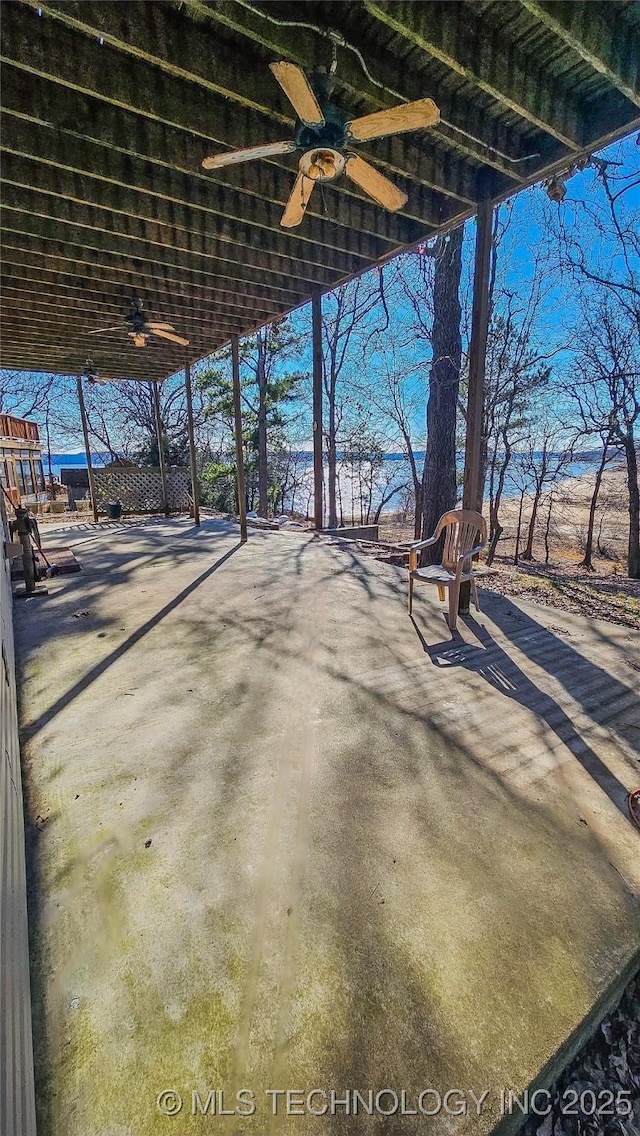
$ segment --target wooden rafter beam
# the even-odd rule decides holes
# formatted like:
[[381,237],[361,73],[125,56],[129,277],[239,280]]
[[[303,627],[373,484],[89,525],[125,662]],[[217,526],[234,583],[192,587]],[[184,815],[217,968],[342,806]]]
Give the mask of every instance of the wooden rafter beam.
[[555,0],[551,3],[546,0],[520,0],[521,4],[542,24],[553,32],[565,44],[635,105],[640,107],[640,36],[625,20],[623,14],[608,4],[587,2],[583,0]]
[[[45,356],[41,348],[34,346],[31,350],[3,343],[0,353],[0,366],[8,370],[73,375],[82,373],[89,353],[80,345],[74,350],[67,345],[56,350],[48,348]],[[165,356],[152,358],[149,347],[140,351],[145,357],[138,364],[125,357],[119,359],[113,356],[109,359],[91,354],[92,359],[101,375],[113,378],[132,378],[141,381],[155,380],[162,381],[179,371],[183,360],[171,360]]]
[[[61,303],[56,295],[51,303],[39,302],[37,298],[8,295],[3,291],[0,307],[4,328],[30,323],[43,328],[72,325],[87,332],[106,327],[120,327],[120,331],[112,333],[116,336],[126,333],[125,318],[129,309],[124,305],[107,308],[96,305],[92,308],[71,302]],[[192,344],[207,348],[210,340],[226,334],[239,333],[246,325],[246,321],[220,316],[204,321],[195,321],[184,314],[169,317],[169,313],[150,310],[147,314],[148,320],[172,323],[177,333],[189,339]]]
[[[81,17],[90,15],[96,26],[80,18],[69,22],[67,9],[32,4],[30,0],[21,0],[12,5],[10,18],[4,19],[2,64],[13,66],[171,126],[193,132],[197,139],[218,140],[223,148],[261,143],[291,137],[295,126],[291,109],[262,59],[247,59],[243,72],[213,27],[209,31],[165,5],[133,0],[128,4],[96,3],[75,6]],[[408,173],[427,187],[466,195],[474,174],[454,154],[448,163],[456,177],[443,177],[441,156],[403,138],[376,141],[371,156],[391,173]],[[184,68],[172,64],[175,55],[197,68],[185,77]],[[140,51],[134,40],[153,42],[158,54]],[[34,35],[35,10],[40,7],[44,13]],[[508,165],[497,161],[497,167],[508,172]],[[132,32],[133,39],[126,38],[125,27]],[[211,148],[203,146],[202,157]],[[476,146],[476,163],[481,151]],[[245,96],[250,86],[252,98]]]
[[[46,308],[62,309],[83,308],[87,311],[127,315],[133,291],[121,287],[94,289],[87,287],[75,287],[70,283],[55,277],[51,279],[43,275],[17,276],[11,270],[13,266],[3,265],[0,273],[1,295],[4,300],[25,303],[36,302]],[[205,328],[215,326],[225,319],[246,321],[246,309],[232,309],[219,304],[200,306],[188,302],[176,303],[176,298],[169,295],[144,291],[144,309],[150,318],[174,322],[178,320],[186,321],[187,325],[201,325]],[[273,312],[255,310],[256,319],[262,317],[267,322],[277,314]]]
[[[124,311],[108,314],[92,313],[72,306],[54,309],[43,307],[39,308],[37,304],[19,305],[3,298],[1,305],[3,332],[11,333],[30,326],[44,338],[50,337],[52,341],[61,333],[66,336],[68,330],[85,334],[107,327],[111,329],[100,342],[129,345],[124,320]],[[176,325],[176,332],[188,338],[193,349],[209,351],[209,342],[237,330],[238,322],[220,320],[207,326],[187,325],[185,321]],[[149,320],[154,321],[156,313],[149,313]],[[91,342],[98,342],[92,338]]]
[[[3,326],[7,328],[30,325],[41,327],[43,331],[70,324],[87,333],[106,326],[113,327],[122,324],[121,331],[112,333],[114,337],[126,334],[125,317],[128,313],[125,305],[106,307],[96,305],[92,308],[85,305],[61,302],[57,295],[50,304],[37,299],[12,295],[3,289],[0,310]],[[211,339],[233,333],[239,334],[244,330],[245,321],[228,317],[213,317],[208,321],[195,322],[182,314],[168,318],[168,313],[149,311],[148,316],[149,321],[173,322],[177,333],[189,339],[192,344],[207,346]]]
[[292,287],[288,290],[277,290],[257,281],[216,279],[187,268],[174,269],[156,262],[145,262],[127,255],[87,250],[76,246],[68,247],[61,242],[43,241],[37,235],[13,233],[6,231],[2,244],[2,263],[11,266],[12,273],[21,268],[39,273],[58,275],[71,280],[104,282],[145,294],[150,290],[178,298],[185,298],[198,303],[227,301],[230,308],[256,311],[259,315],[265,310],[275,315],[285,305],[294,306],[304,298],[305,293]]
[[[230,109],[228,103],[208,101],[206,118],[201,120],[199,134],[191,128],[174,126],[122,107],[97,95],[90,95],[5,63],[3,80],[3,113],[14,118],[59,131],[64,140],[64,150],[73,147],[75,138],[91,140],[127,158],[136,157],[154,166],[184,173],[208,186],[214,183],[276,203],[284,203],[289,195],[294,159],[284,158],[261,162],[259,166],[229,167],[212,174],[201,169],[201,161],[206,155],[226,148],[242,137],[246,127],[256,144],[269,137],[268,126],[262,127],[256,113]],[[473,203],[475,190],[475,175],[472,169],[449,154],[437,155],[432,152],[420,157],[410,199],[400,215],[380,213],[352,182],[342,181],[344,223],[354,230],[397,244],[408,240],[407,229],[414,222],[422,223],[433,191],[424,180],[444,183],[438,193],[449,199]],[[323,217],[321,203],[312,198],[310,208],[312,216]],[[201,134],[204,127],[216,133],[210,138]],[[394,149],[397,165],[401,165],[402,153]],[[389,176],[401,176],[393,168]]]
[[170,373],[170,368],[179,365],[175,360],[183,361],[186,353],[192,360],[205,358],[225,341],[212,339],[212,345],[207,344],[200,349],[191,345],[186,349],[159,339],[150,340],[145,348],[135,348],[125,337],[120,341],[102,343],[100,337],[89,338],[77,333],[71,325],[55,336],[41,335],[34,329],[33,337],[26,339],[10,329],[3,335],[0,353],[3,367],[7,365],[6,359],[9,354],[31,358],[38,355],[40,361],[39,370],[47,370],[49,361],[56,363],[67,363],[77,358],[81,366],[89,356],[100,365],[124,366],[128,363],[138,368],[145,360],[165,367],[165,373]]
[[146,239],[144,228],[157,239],[162,247],[199,249],[202,255],[251,266],[257,263],[269,270],[297,276],[312,283],[315,276],[327,283],[337,276],[358,272],[391,249],[371,243],[371,256],[339,250],[289,237],[284,231],[264,230],[259,226],[243,222],[241,218],[183,205],[179,202],[95,178],[91,175],[47,165],[36,160],[4,152],[2,162],[2,199],[7,206],[18,207],[21,200],[31,209],[33,195],[33,212],[54,217],[64,216],[76,216],[85,209],[92,213],[92,226],[110,231],[119,231],[130,226],[133,239]]
[[[238,34],[275,57],[279,56],[294,61],[309,71],[326,66],[331,48],[327,36],[305,27],[303,35],[296,27],[288,28],[269,19],[269,9],[239,5],[230,0],[217,0],[213,5],[199,0],[186,0],[186,6],[203,21],[214,21]],[[445,139],[472,162],[486,164],[518,183],[521,179],[521,169],[502,158],[503,153],[521,157],[519,140],[514,132],[495,121],[471,101],[442,88],[428,92],[439,105],[444,122],[435,134],[438,143]],[[337,89],[358,102],[365,100],[371,109],[381,109],[404,99],[408,101],[423,98],[425,93],[423,81],[410,68],[399,69],[395,61],[378,51],[372,64],[373,83],[355,54],[345,48],[341,51],[336,77]],[[360,58],[371,61],[372,50],[351,32],[346,38],[360,51]],[[305,13],[304,23],[313,23],[313,16]],[[421,136],[420,145],[428,144],[428,136]],[[379,142],[373,151],[378,154]]]
[[[167,348],[153,344],[141,349],[119,345],[103,345],[90,343],[70,331],[68,336],[51,341],[36,337],[29,341],[21,341],[9,334],[3,338],[0,354],[3,366],[11,365],[6,360],[11,353],[16,359],[38,360],[37,370],[51,370],[52,366],[77,364],[83,366],[87,358],[93,359],[98,365],[116,368],[129,366],[139,368],[150,363],[164,369],[165,373],[170,373],[172,367],[177,366],[176,358],[184,359],[185,349],[171,351],[167,342]],[[199,357],[203,358],[210,354],[208,350]]]
[[[131,155],[125,156],[88,139],[70,138],[62,131],[40,126],[5,113],[3,117],[2,149],[20,162],[35,161],[46,168],[38,173],[41,185],[55,184],[59,170],[90,179],[85,192],[94,197],[94,180],[107,185],[114,200],[122,203],[139,195],[185,210],[207,215],[215,226],[221,217],[255,232],[252,239],[258,241],[263,232],[274,233],[274,246],[297,250],[312,262],[318,255],[328,264],[336,253],[373,261],[394,247],[389,241],[360,231],[351,224],[353,199],[342,191],[347,180],[343,178],[318,196],[317,210],[293,236],[284,233],[280,224],[284,208],[295,179],[295,171],[278,177],[284,200],[272,201],[256,192],[249,195],[235,188],[181,171],[154,168],[143,158]],[[453,203],[440,195],[416,187],[424,214],[421,225],[407,218],[397,227],[403,236],[403,245],[418,240],[441,223],[445,206],[452,208]],[[411,197],[414,187],[410,180],[397,178],[395,183]],[[370,224],[385,211],[372,203]],[[261,186],[263,171],[260,167],[256,186]],[[363,213],[358,204],[356,212]]]
[[580,150],[584,131],[582,116],[575,98],[529,56],[495,32],[491,34],[471,6],[445,3],[441,0],[432,0],[427,4],[408,3],[404,0],[389,0],[383,4],[372,0],[365,0],[365,7],[372,16],[494,99],[500,104],[565,145],[570,150]]
[[168,232],[166,226],[151,223],[60,197],[4,183],[2,191],[3,211],[2,227],[8,231],[26,233],[96,251],[113,252],[169,266],[190,268],[219,279],[249,281],[253,275],[269,287],[290,291],[296,285],[305,296],[314,278],[324,286],[331,287],[340,279],[339,273],[320,268],[312,268],[284,256],[275,259],[269,251],[257,257],[254,265],[238,246],[209,237],[206,231],[199,235],[179,230]]

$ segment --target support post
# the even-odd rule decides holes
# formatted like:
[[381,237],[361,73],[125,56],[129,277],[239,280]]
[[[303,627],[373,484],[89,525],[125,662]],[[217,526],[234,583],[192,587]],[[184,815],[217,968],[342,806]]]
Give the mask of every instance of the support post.
[[158,448],[159,464],[161,477],[163,506],[165,516],[169,516],[169,504],[167,478],[166,466],[163,448],[162,425],[158,387],[158,383],[154,380],[153,385],[153,397],[156,431]]
[[[480,202],[478,208],[473,289],[472,324],[469,354],[464,476],[463,485],[463,508],[481,513],[484,487],[481,481],[481,443],[484,400],[484,388],[486,353],[489,319],[489,290],[493,221],[493,203],[490,198]],[[460,613],[469,613],[470,583],[461,584],[459,608]]]
[[247,542],[246,492],[245,488],[241,406],[240,373],[239,341],[237,335],[231,336],[232,362],[233,396],[235,426],[234,430],[235,436],[236,458],[237,490],[241,543]]
[[77,376],[77,391],[80,410],[88,472],[89,487],[90,497],[94,521],[98,522],[98,514],[97,501],[90,448],[88,424],[84,399],[81,376]]
[[312,348],[313,370],[313,471],[314,493],[314,522],[316,531],[323,530],[323,492],[324,488],[323,475],[323,372],[322,325],[322,292],[316,287],[312,294]]
[[190,364],[188,359],[185,363],[185,385],[189,443],[190,467],[193,501],[193,518],[196,526],[200,527],[200,519],[198,495],[197,462],[196,458],[195,437],[193,414],[192,392],[190,370]]

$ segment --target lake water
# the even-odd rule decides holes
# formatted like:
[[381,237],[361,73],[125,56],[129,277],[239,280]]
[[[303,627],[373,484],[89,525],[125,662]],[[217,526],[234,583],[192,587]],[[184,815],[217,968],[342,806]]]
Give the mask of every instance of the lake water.
[[[373,496],[373,512],[383,492],[406,485],[411,485],[411,474],[408,460],[403,454],[388,454],[377,476]],[[351,520],[353,507],[353,515],[357,521],[360,515],[360,494],[357,479],[345,463],[339,467],[339,482],[343,516],[346,524]],[[298,490],[294,504],[297,511],[303,512],[312,507],[311,501],[313,476],[312,465],[312,454],[306,451],[301,455],[309,467],[304,476],[304,485]],[[61,468],[86,468],[86,459],[83,452],[71,454],[52,454],[53,474],[59,479]],[[594,454],[569,463],[563,473],[563,479],[577,477],[594,469],[598,455]],[[519,496],[520,490],[508,472],[503,493],[505,498]],[[384,512],[394,512],[403,506],[404,494],[399,491],[386,505]],[[111,459],[108,453],[92,453],[92,461],[97,466],[106,465]],[[424,460],[424,452],[417,452],[415,456],[420,470]],[[460,472],[463,465],[463,455],[459,455]],[[49,472],[45,457],[45,471]]]
[[[383,508],[383,512],[396,512],[402,508],[406,497],[403,486],[412,487],[411,469],[407,458],[400,453],[386,456],[382,469],[376,475],[371,512],[374,513],[382,495],[387,495],[391,489],[399,490]],[[344,523],[360,521],[360,490],[357,477],[347,465],[339,465],[338,513],[341,499]],[[312,510],[312,456],[308,454],[309,469],[304,478],[305,485],[298,493],[295,503],[296,511]],[[597,454],[567,464],[559,480],[578,477],[594,469],[597,461]],[[519,483],[508,471],[505,480],[503,499],[519,497],[521,491]],[[420,472],[424,461],[424,453],[415,453]],[[459,455],[458,470],[461,477],[464,461],[463,455]],[[489,498],[489,487],[487,483],[484,500]],[[326,501],[326,474],[325,470],[325,505]],[[368,491],[366,485],[363,493],[367,496]],[[534,487],[531,482],[526,489]],[[513,474],[517,476],[515,468]]]

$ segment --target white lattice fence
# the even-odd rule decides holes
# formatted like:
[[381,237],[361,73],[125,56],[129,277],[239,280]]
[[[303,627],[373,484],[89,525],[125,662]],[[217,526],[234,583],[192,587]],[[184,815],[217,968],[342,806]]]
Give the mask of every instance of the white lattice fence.
[[[163,510],[162,481],[159,467],[122,467],[110,469],[95,469],[94,474],[98,508],[104,510],[108,502],[120,501],[125,511],[146,512],[158,512]],[[169,509],[179,511],[186,510],[189,506],[190,477],[188,470],[178,467],[171,467],[167,472]]]

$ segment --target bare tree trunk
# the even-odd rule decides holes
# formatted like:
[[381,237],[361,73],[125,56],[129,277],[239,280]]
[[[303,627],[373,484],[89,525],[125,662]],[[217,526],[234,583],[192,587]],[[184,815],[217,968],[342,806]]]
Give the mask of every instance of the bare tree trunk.
[[553,491],[551,491],[549,498],[549,502],[546,521],[544,538],[545,554],[545,565],[549,564],[550,555],[549,544],[551,521],[553,502]]
[[640,579],[640,492],[638,480],[638,469],[636,448],[632,430],[629,430],[625,438],[625,453],[627,465],[627,478],[629,497],[629,524],[628,563],[627,567],[629,579]]
[[50,433],[49,408],[48,405],[45,420],[46,442],[49,476],[49,486],[48,495],[51,500],[55,500],[54,478],[53,478]]
[[330,386],[331,395],[328,400],[327,464],[327,479],[328,527],[333,528],[337,526],[337,506],[336,502],[337,472],[336,420],[335,393],[335,384],[331,381]]
[[506,442],[504,457],[500,467],[498,482],[490,509],[490,525],[491,539],[486,562],[490,567],[494,559],[498,543],[503,531],[503,527],[499,520],[499,511],[507,469],[511,459],[511,446]]
[[606,513],[604,511],[600,518],[598,534],[597,539],[597,547],[599,555],[605,557],[607,554],[606,548],[602,544],[601,540],[604,521]]
[[578,566],[590,571],[594,570],[592,561],[594,529],[597,504],[603,474],[608,454],[608,447],[606,443],[603,449],[602,457],[596,475],[590,506],[588,525],[585,544],[585,551],[583,559]]
[[419,541],[422,531],[422,487],[421,480],[412,447],[410,434],[406,428],[401,427],[405,444],[408,462],[410,467],[414,491],[414,539]]
[[[456,479],[456,419],[462,348],[460,321],[461,313],[459,294],[464,230],[462,226],[446,237],[436,261],[434,280],[434,315],[432,345],[433,354],[429,382],[429,396],[427,408],[427,437],[421,501],[423,539],[432,534],[441,515],[455,506],[457,492]],[[434,545],[433,553],[437,559],[441,551]]]
[[258,512],[260,516],[266,518],[268,513],[268,465],[267,442],[267,382],[265,360],[265,351],[264,332],[259,332],[257,338],[257,376],[259,396],[258,416]]
[[541,488],[536,488],[533,500],[531,517],[529,523],[526,546],[521,559],[528,560],[533,560],[533,546],[537,516],[541,495]]
[[523,489],[520,496],[519,510],[517,526],[515,547],[514,556],[514,564],[517,565],[519,561],[519,553],[522,523],[524,496],[525,491]]
[[415,507],[414,518],[414,539],[419,540],[421,536],[422,526],[422,484],[419,482],[415,482],[414,485]]

